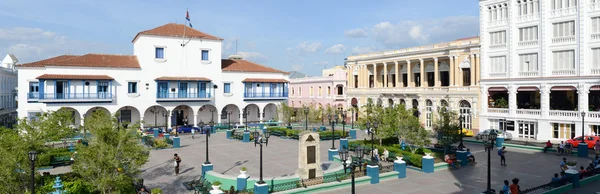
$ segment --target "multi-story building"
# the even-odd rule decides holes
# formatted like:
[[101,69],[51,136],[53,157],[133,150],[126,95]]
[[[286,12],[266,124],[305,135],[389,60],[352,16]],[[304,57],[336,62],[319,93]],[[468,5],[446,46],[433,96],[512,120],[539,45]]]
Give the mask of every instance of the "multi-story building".
[[17,72],[15,66],[19,60],[15,56],[11,54],[7,54],[3,60],[0,69],[0,126],[11,128],[15,123],[16,125],[17,115],[16,89],[17,87]]
[[221,59],[222,39],[179,24],[168,24],[140,32],[133,39],[133,55],[88,54],[82,55],[63,55],[31,63],[18,65],[19,73],[19,106],[18,110],[19,117],[33,117],[41,111],[54,111],[64,108],[72,111],[76,126],[84,122],[81,120],[95,111],[106,111],[112,113],[119,113],[123,122],[132,122],[143,121],[144,126],[166,126],[195,125],[201,122],[207,123],[212,120],[216,123],[241,123],[277,119],[277,104],[287,100],[288,73],[244,60],[234,56],[229,59]]
[[291,107],[300,108],[304,106],[313,106],[325,109],[328,107],[339,110],[344,110],[346,106],[346,97],[345,93],[347,81],[346,70],[344,66],[336,66],[332,68],[322,70],[322,76],[318,77],[312,77],[296,78],[290,79],[290,96],[288,103]]
[[481,98],[487,102],[481,104],[480,122],[483,127],[503,129],[519,138],[541,140],[565,140],[584,134],[600,133],[600,61],[600,0],[480,0],[480,22],[482,59],[481,80]]
[[464,117],[463,128],[477,130],[479,126],[477,117],[478,113],[476,109],[478,103],[479,85],[479,37],[472,37],[439,44],[371,53],[348,57],[346,62],[348,69],[348,87],[346,95],[350,106],[361,107],[370,99],[377,105],[388,106],[396,104],[407,104],[406,108],[415,108],[415,116],[419,117],[423,126],[430,130],[438,107],[445,106],[460,113]]

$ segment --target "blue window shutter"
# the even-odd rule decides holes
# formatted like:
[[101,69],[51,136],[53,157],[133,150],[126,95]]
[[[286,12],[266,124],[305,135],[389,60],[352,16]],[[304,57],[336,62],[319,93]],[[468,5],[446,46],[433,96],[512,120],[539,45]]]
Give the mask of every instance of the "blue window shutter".
[[224,93],[230,93],[230,83],[225,83],[224,86]]
[[164,57],[164,48],[157,48],[159,47],[155,48],[155,58],[159,59],[163,59]]
[[209,55],[208,57],[209,51],[207,50],[202,50],[202,60],[205,61],[209,60]]

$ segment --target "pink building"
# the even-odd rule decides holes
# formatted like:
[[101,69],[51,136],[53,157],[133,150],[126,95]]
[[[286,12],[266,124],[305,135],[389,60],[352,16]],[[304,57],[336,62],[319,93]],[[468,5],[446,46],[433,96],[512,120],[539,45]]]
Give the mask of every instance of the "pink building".
[[332,68],[323,70],[323,76],[318,77],[291,78],[289,82],[289,92],[288,105],[292,107],[299,108],[303,107],[303,105],[310,106],[311,104],[317,107],[326,108],[328,105],[339,110],[345,110],[346,104],[346,98],[345,91],[347,83],[347,73],[344,66],[336,66]]

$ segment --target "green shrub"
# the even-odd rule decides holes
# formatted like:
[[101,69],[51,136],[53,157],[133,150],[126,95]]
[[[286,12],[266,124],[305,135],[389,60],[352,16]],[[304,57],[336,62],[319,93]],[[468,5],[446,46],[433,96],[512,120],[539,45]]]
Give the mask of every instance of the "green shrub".
[[158,188],[153,188],[152,190],[151,188],[151,193],[154,194],[163,194],[162,189]]
[[421,168],[422,168],[422,159],[423,155],[415,154],[414,154],[410,156],[410,161],[411,165]]
[[168,146],[167,142],[166,142],[165,138],[157,138],[156,140],[155,138],[154,144],[154,148],[167,148]]
[[153,137],[149,136],[145,136],[141,139],[143,139],[144,143],[145,144],[150,147],[154,147],[154,145],[155,141]]
[[167,139],[165,140],[168,145],[173,145],[173,140],[169,138],[170,139]]

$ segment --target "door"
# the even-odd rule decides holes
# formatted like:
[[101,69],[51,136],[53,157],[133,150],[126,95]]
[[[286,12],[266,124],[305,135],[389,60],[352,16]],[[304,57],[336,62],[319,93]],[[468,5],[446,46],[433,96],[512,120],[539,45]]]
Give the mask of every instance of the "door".
[[105,81],[100,81],[102,82],[98,82],[97,92],[98,94],[98,98],[103,99],[108,98],[108,87],[109,83]]
[[159,82],[158,85],[158,92],[157,97],[160,98],[167,98],[168,96],[168,82]]
[[277,84],[272,84],[274,83],[270,84],[270,96],[268,97],[276,97],[278,95],[276,91],[277,87]]
[[65,88],[64,88],[66,84],[62,81],[57,81],[56,83],[55,90],[56,90],[55,94],[56,99],[64,99],[64,96]]
[[206,95],[206,84],[207,83],[203,82],[201,84],[200,82],[199,94],[199,98],[204,98],[208,97]]
[[188,83],[186,82],[182,82],[184,83],[180,83],[179,86],[178,98],[187,98],[188,94],[187,96],[188,92],[187,93],[188,89]]

